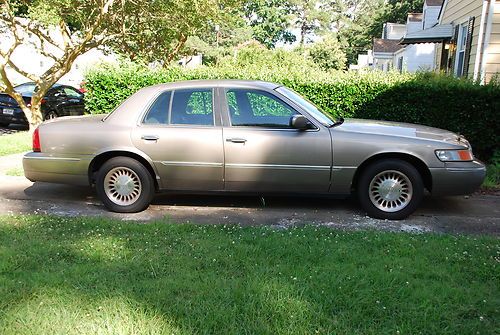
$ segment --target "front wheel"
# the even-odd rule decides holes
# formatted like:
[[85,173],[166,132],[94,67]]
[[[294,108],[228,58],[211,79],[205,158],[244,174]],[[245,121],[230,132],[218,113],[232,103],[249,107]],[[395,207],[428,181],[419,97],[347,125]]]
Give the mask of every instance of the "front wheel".
[[106,207],[113,212],[128,213],[138,212],[147,208],[152,200],[155,190],[153,178],[147,169],[139,162],[131,158],[125,157],[116,157],[106,161],[99,170],[97,175],[96,186],[97,194]]
[[423,198],[424,192],[424,187],[421,175],[415,167],[406,161],[391,159],[387,160],[379,161],[372,164],[365,169],[360,177],[357,190],[359,202],[365,211],[372,217],[382,219],[399,220],[404,219],[415,211]]

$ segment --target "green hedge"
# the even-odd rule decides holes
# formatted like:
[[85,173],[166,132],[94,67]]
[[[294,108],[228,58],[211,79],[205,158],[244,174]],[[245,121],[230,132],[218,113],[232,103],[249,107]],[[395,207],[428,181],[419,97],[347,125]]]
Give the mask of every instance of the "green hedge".
[[481,86],[468,81],[432,74],[384,74],[375,72],[361,73],[325,72],[307,68],[280,68],[272,69],[255,66],[242,68],[232,67],[203,67],[192,70],[173,68],[169,70],[151,70],[147,68],[133,65],[117,67],[103,65],[87,73],[86,78],[86,108],[92,113],[106,113],[110,111],[124,99],[143,87],[155,84],[180,80],[203,79],[259,79],[283,84],[297,91],[334,116],[351,117],[417,123],[447,129],[465,135],[473,145],[474,151],[479,157],[487,160],[499,146],[500,89],[498,85]]

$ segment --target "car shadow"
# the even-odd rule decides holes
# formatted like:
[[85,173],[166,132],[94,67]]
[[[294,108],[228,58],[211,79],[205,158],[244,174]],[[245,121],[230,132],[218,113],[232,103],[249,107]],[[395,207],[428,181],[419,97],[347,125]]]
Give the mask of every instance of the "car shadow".
[[3,135],[11,134],[16,133],[20,131],[25,131],[29,130],[29,127],[25,125],[17,124],[11,124],[7,127],[0,127],[0,136]]

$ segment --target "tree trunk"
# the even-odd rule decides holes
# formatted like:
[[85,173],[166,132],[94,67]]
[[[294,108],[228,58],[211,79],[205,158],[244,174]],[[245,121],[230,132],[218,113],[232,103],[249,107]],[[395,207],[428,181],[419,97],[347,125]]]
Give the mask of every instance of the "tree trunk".
[[31,133],[43,122],[43,118],[41,108],[41,101],[39,100],[34,104],[33,105],[33,100],[32,98],[32,103],[29,107],[24,104],[20,105],[20,107],[24,113],[28,122],[29,128],[29,130]]
[[303,22],[300,29],[300,46],[303,47],[305,42],[305,38],[307,31],[306,23],[304,22]]

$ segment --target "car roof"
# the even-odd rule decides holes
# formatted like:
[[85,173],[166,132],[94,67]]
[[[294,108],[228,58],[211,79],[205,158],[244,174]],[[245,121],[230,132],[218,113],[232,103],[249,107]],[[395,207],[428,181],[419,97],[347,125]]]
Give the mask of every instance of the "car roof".
[[181,81],[159,84],[150,87],[162,89],[188,88],[205,87],[238,87],[253,88],[274,89],[282,85],[274,83],[257,80],[249,80],[227,79],[211,79],[207,80],[191,80]]

